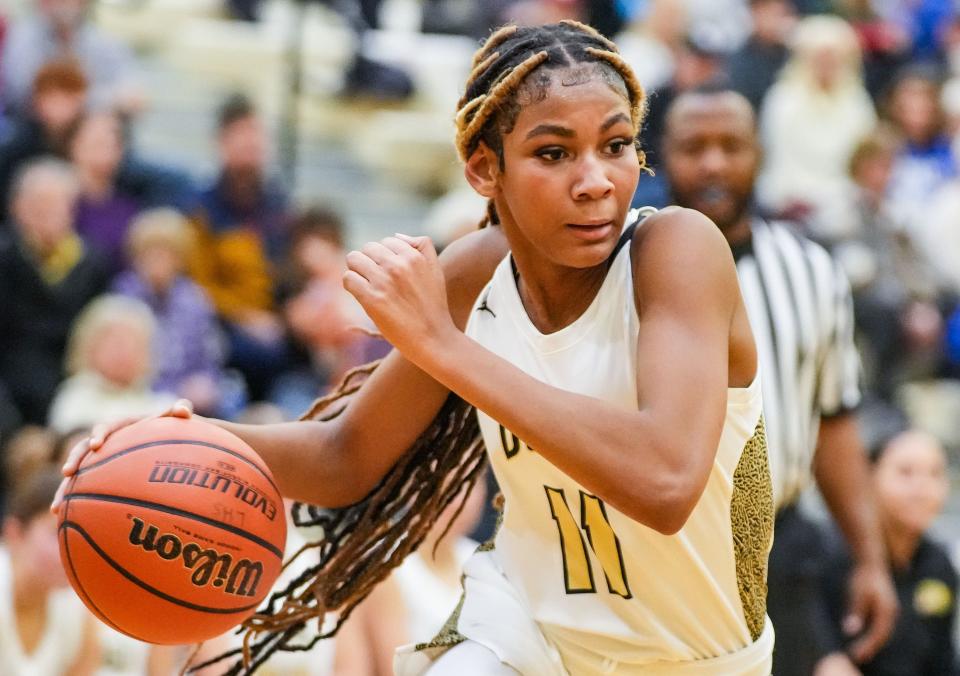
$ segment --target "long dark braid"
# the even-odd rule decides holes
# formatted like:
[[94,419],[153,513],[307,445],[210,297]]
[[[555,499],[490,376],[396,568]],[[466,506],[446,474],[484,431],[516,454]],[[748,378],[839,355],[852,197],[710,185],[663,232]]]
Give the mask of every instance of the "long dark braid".
[[[304,546],[286,565],[307,552],[316,552],[318,561],[269,598],[264,607],[242,625],[245,645],[191,668],[195,670],[230,659],[226,674],[250,674],[277,651],[307,651],[320,640],[334,635],[368,593],[421,544],[443,511],[457,500],[463,500],[482,475],[486,458],[474,409],[452,393],[434,420],[366,498],[353,506],[332,510],[297,503],[293,513],[295,525],[322,528],[320,538]],[[635,133],[639,128],[644,110],[644,92],[613,44],[589,26],[572,21],[524,29],[510,25],[493,33],[475,54],[463,98],[458,103],[456,147],[465,160],[482,142],[502,154],[501,135],[510,131],[518,115],[517,93],[529,76],[540,68],[554,69],[596,62],[607,76],[618,77],[627,90]],[[303,419],[330,420],[341,414],[378,363],[353,369],[333,394],[317,401]],[[295,638],[311,619],[324,620],[329,613],[337,616],[302,644]],[[487,221],[497,223],[496,210],[490,202]]]

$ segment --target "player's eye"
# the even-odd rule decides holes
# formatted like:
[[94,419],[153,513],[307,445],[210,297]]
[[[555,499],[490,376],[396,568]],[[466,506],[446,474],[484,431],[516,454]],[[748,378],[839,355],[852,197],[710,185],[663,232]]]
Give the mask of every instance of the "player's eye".
[[554,146],[539,149],[535,152],[536,156],[541,158],[549,162],[556,162],[566,157],[566,151],[562,148]]
[[619,138],[612,141],[608,144],[608,152],[614,155],[618,155],[622,153],[624,149],[632,145],[632,139],[623,138]]

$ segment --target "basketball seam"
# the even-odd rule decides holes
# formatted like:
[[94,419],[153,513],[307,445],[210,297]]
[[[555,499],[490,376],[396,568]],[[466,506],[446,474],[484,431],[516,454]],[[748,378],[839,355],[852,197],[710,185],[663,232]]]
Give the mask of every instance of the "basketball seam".
[[173,604],[192,610],[214,614],[236,614],[254,609],[258,606],[259,602],[251,605],[229,609],[222,609],[203,606],[179,599],[151,586],[128,571],[108,555],[79,524],[71,521],[65,521],[61,524],[60,529],[74,529],[81,535],[100,557],[119,573],[132,582],[146,591]]
[[198,514],[159,503],[122,496],[94,493],[72,493],[64,496],[65,501],[77,499],[108,502],[142,507],[178,516],[189,518],[243,537],[267,550],[282,561],[284,552],[266,540],[254,534],[221,521],[209,518]]
[[230,449],[208,442],[186,439],[169,439],[143,443],[117,452],[104,459],[82,468],[77,471],[78,476],[91,470],[108,463],[120,457],[149,448],[168,445],[195,445],[215,449],[235,457],[251,466],[266,479],[279,495],[280,491],[269,474],[255,462],[239,453]]
[[[98,618],[112,628],[118,631],[122,631],[119,627],[114,624],[92,599],[86,591],[76,572],[71,556],[69,539],[65,531],[63,535],[64,550],[66,554],[67,562],[76,584],[76,590],[81,597],[86,602],[96,611]],[[69,510],[69,503],[65,501],[62,508],[64,511],[64,522],[67,521]],[[62,524],[61,524],[57,531],[64,531]],[[75,477],[71,483],[71,485],[77,482]]]

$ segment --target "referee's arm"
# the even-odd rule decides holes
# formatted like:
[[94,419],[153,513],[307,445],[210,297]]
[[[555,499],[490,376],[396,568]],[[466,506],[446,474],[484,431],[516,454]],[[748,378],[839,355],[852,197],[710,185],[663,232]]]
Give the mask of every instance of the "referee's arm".
[[854,411],[860,401],[859,382],[859,361],[853,339],[853,315],[849,284],[840,269],[835,267],[834,280],[835,293],[833,338],[821,362],[819,398],[822,417],[813,464],[813,470],[819,489],[848,543],[854,560],[854,567],[849,580],[847,612],[844,617],[843,630],[854,640],[849,653],[857,663],[868,660],[883,646],[892,631],[897,611],[897,601],[890,577],[875,501],[869,477],[869,470]]

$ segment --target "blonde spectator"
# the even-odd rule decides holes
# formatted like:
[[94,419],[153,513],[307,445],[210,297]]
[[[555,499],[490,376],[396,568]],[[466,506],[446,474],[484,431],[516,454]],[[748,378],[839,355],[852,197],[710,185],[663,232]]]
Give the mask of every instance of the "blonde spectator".
[[155,209],[140,214],[132,223],[126,242],[128,256],[133,268],[116,277],[112,288],[115,293],[137,299],[149,306],[157,325],[154,341],[154,367],[152,389],[190,399],[198,412],[231,418],[243,407],[245,397],[239,378],[230,378],[223,368],[226,357],[223,340],[212,304],[203,289],[184,273],[193,242],[191,227],[184,217],[173,209]]
[[766,206],[794,217],[802,216],[808,220],[815,235],[828,237],[849,227],[846,211],[849,184],[845,179],[848,162],[858,141],[875,127],[876,115],[872,102],[863,84],[860,45],[852,28],[839,17],[811,16],[798,23],[790,59],[766,97],[761,116],[761,129],[765,154],[765,164],[759,184],[759,196]]
[[56,469],[50,468],[29,476],[17,477],[17,490],[9,501],[3,525],[3,545],[0,549],[0,674],[15,676],[88,676],[95,673],[100,654],[95,621],[69,587],[60,561],[57,534],[56,516],[50,513],[49,506],[62,477]]
[[134,299],[109,294],[95,300],[81,314],[72,330],[67,352],[67,370],[70,376],[61,386],[51,407],[48,425],[62,433],[84,426],[90,426],[100,420],[160,412],[175,400],[173,396],[151,392],[149,387],[152,368],[151,343],[156,328],[155,321],[148,307]]

